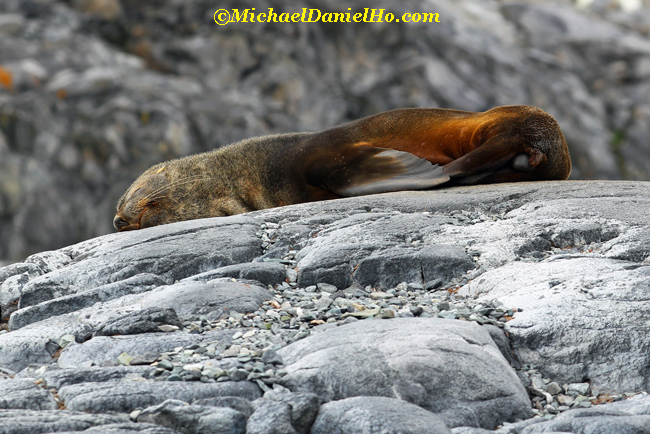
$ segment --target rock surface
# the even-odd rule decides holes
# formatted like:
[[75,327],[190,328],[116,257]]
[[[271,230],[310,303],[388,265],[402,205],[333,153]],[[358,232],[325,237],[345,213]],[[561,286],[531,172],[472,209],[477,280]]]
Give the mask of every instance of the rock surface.
[[59,250],[35,254],[23,262],[0,268],[0,297],[4,322],[0,339],[0,433],[78,432],[145,433],[233,432],[263,433],[358,432],[381,425],[386,432],[433,432],[463,434],[502,434],[620,432],[650,433],[650,376],[645,348],[650,346],[647,322],[650,191],[646,182],[571,181],[464,187],[428,192],[403,192],[293,206],[230,217],[185,222],[91,239]]
[[480,426],[494,428],[504,421],[512,421],[532,416],[529,401],[524,388],[494,343],[488,332],[476,324],[436,318],[399,318],[389,321],[363,321],[339,327],[302,340],[279,351],[285,363],[288,374],[280,382],[290,390],[314,393],[327,401],[335,401],[358,396],[381,396],[401,399],[437,414],[450,426]]
[[[244,8],[239,1],[178,0],[167,2],[148,0],[2,0],[0,8],[0,260],[18,261],[35,252],[58,248],[112,231],[111,218],[117,199],[143,170],[159,161],[219,147],[250,136],[291,131],[317,131],[376,112],[405,107],[442,107],[483,111],[497,105],[532,104],[542,108],[557,118],[572,150],[575,179],[606,178],[650,179],[648,140],[650,130],[650,4],[641,0],[642,9],[621,8],[616,0],[581,1],[439,0],[375,1],[371,7],[393,13],[439,12],[441,23],[242,23],[219,26],[212,19],[216,9]],[[258,0],[254,6],[258,13],[269,10],[295,12],[304,7],[335,12],[348,12],[339,0]]]

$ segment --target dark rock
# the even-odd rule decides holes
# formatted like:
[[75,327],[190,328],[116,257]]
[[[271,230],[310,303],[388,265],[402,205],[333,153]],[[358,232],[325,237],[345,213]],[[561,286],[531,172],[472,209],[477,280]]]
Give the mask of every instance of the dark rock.
[[246,434],[296,434],[297,432],[292,425],[291,416],[291,409],[290,405],[284,402],[261,399],[253,402],[254,412],[248,419],[246,426]]
[[15,371],[19,371],[31,364],[39,365],[51,362],[61,348],[59,344],[61,337],[68,335],[74,336],[76,340],[83,341],[91,336],[93,329],[90,325],[72,321],[60,322],[53,319],[38,322],[38,326],[28,326],[10,333],[0,334],[0,365]]
[[623,401],[601,405],[586,409],[579,409],[563,413],[551,420],[546,420],[538,418],[513,424],[495,431],[499,434],[538,434],[552,432],[562,432],[578,434],[593,433],[614,434],[631,433],[646,434],[650,433],[650,396],[644,393]]
[[446,285],[453,277],[458,277],[476,266],[462,249],[453,246],[437,245],[431,245],[418,250],[406,249],[398,249],[374,253],[359,262],[358,267],[353,275],[354,280],[363,286],[370,285],[385,288],[391,288],[402,282],[426,283],[434,279],[439,280],[441,285]]
[[23,286],[31,279],[44,273],[37,265],[30,263],[16,263],[0,269],[0,318],[5,321],[9,319],[9,317],[17,308]]
[[157,425],[146,423],[130,423],[109,424],[76,431],[57,431],[57,434],[138,434],[180,434],[180,432],[172,429]]
[[[166,280],[173,281],[233,263],[248,262],[261,253],[260,240],[254,235],[258,228],[257,222],[249,217],[236,216],[226,218],[214,219],[207,226],[201,222],[191,221],[177,223],[170,227],[157,227],[129,234],[112,234],[99,244],[92,240],[63,250],[74,259],[66,266],[34,279],[23,287],[19,307],[24,308],[58,297],[83,291],[110,283],[117,282],[139,274],[152,273]],[[152,253],[142,255],[145,250]]]
[[428,243],[415,246],[412,242],[414,238],[422,238],[438,230],[437,225],[449,224],[449,219],[420,214],[392,214],[370,213],[366,214],[356,214],[335,223],[331,229],[314,238],[298,255],[298,285],[307,286],[322,282],[333,284],[339,288],[344,288],[352,284],[391,287],[404,281],[424,284],[435,279],[440,281],[440,285],[447,283],[451,278],[459,276],[476,266],[463,250],[453,246]]
[[[304,434],[308,432],[314,421],[318,413],[321,402],[321,398],[315,394],[309,393],[292,393],[288,391],[272,390],[264,394],[263,400],[269,400],[288,404],[290,409],[290,419],[291,425],[298,434]],[[256,404],[256,412],[258,407]]]
[[39,410],[54,410],[58,408],[58,405],[51,393],[37,386],[32,379],[21,379],[19,380],[0,380],[0,409],[16,409]]
[[176,311],[172,308],[149,307],[135,312],[130,313],[116,320],[112,320],[108,322],[98,325],[94,335],[99,336],[106,336],[147,333],[152,332],[160,332],[159,326],[164,325],[173,325],[181,327],[182,323],[177,316]]
[[77,293],[60,297],[21,309],[11,316],[10,328],[15,330],[31,323],[55,316],[77,311],[100,302],[111,300],[131,294],[137,294],[149,291],[155,287],[163,285],[167,282],[159,277],[148,273],[144,273],[120,281]]
[[[282,379],[282,384],[293,391],[314,393],[327,401],[338,400],[356,396],[379,396],[397,398],[410,402],[439,415],[450,426],[478,426],[491,429],[503,422],[528,417],[530,413],[527,395],[515,373],[511,369],[486,331],[476,324],[439,319],[409,318],[384,321],[362,321],[330,330],[294,343],[280,350],[280,354],[284,358],[288,375]],[[463,390],[463,394],[457,394],[456,390]]]
[[126,381],[118,383],[87,383],[62,386],[59,390],[59,395],[67,409],[93,413],[116,412],[129,412],[138,408],[144,408],[162,403],[172,396],[176,399],[187,402],[198,399],[221,396],[235,396],[253,400],[261,397],[261,391],[255,383],[245,381],[239,382],[202,383],[190,382],[171,382],[167,381],[159,382]]
[[72,431],[80,431],[92,427],[101,426],[109,424],[122,423],[128,422],[128,416],[124,415],[89,414],[84,412],[52,410],[28,410],[24,409],[14,410],[8,410],[0,409],[0,426],[3,434],[45,433],[49,432]]
[[314,434],[352,434],[364,432],[379,432],[389,434],[451,434],[451,432],[440,417],[415,405],[397,399],[372,396],[362,396],[329,402],[323,405],[310,432]]
[[162,287],[156,289],[142,299],[141,303],[143,307],[173,308],[183,318],[196,317],[200,315],[204,315],[211,319],[218,319],[223,315],[235,311],[241,313],[253,312],[259,308],[263,301],[271,299],[273,295],[266,289],[254,284],[235,282],[224,279],[216,279],[204,283],[192,281],[180,282],[170,286]]
[[166,351],[170,351],[177,347],[203,342],[218,341],[224,347],[229,345],[233,331],[224,330],[205,333],[198,335],[194,335],[187,333],[164,333],[143,334],[132,336],[115,336],[111,337],[97,336],[81,344],[68,346],[62,351],[58,362],[59,366],[66,368],[90,366],[91,364],[100,365],[107,360],[115,361],[120,354],[125,353],[134,356],[151,352],[161,353]]
[[75,384],[79,384],[87,382],[92,383],[115,382],[125,380],[134,377],[144,377],[149,376],[153,368],[149,367],[131,366],[124,366],[102,367],[97,366],[84,368],[78,367],[67,369],[60,369],[48,370],[36,377],[42,378],[48,388],[60,389],[62,386]]
[[224,407],[214,407],[195,405],[190,405],[186,402],[170,399],[158,405],[144,409],[137,417],[137,422],[150,422],[170,428],[186,434],[246,434],[246,419],[244,415],[233,409]]
[[265,350],[262,356],[262,360],[264,363],[271,364],[277,364],[275,365],[283,364],[283,360],[281,356],[277,353],[277,351],[270,349],[266,350]]
[[246,399],[233,396],[226,396],[222,397],[218,397],[204,398],[192,401],[193,405],[201,406],[222,407],[227,407],[237,411],[244,415],[247,419],[253,412],[254,410],[250,401]]
[[285,268],[281,263],[267,262],[256,262],[254,263],[243,263],[222,267],[186,278],[184,281],[190,280],[204,282],[223,277],[229,277],[241,280],[251,280],[259,282],[264,285],[276,285],[282,283],[286,278]]

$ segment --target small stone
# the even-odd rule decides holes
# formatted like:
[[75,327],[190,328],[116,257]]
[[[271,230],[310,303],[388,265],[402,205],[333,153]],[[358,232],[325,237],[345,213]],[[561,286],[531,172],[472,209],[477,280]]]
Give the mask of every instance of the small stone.
[[203,365],[199,364],[187,364],[183,366],[183,370],[193,372],[201,372],[203,369]]
[[564,388],[569,392],[575,392],[581,395],[587,396],[589,393],[589,387],[590,387],[589,383],[570,383]]
[[117,357],[117,360],[118,364],[125,366],[128,366],[133,358],[128,353],[124,352]]
[[552,395],[557,395],[562,392],[562,389],[560,385],[556,382],[550,382],[546,387],[546,391]]
[[245,369],[240,369],[234,368],[228,371],[228,375],[232,381],[241,381],[246,380],[249,374]]
[[164,369],[168,370],[172,370],[174,366],[170,361],[166,359],[163,359],[158,362],[158,366]]
[[173,332],[179,330],[179,328],[178,326],[170,325],[165,324],[165,325],[158,326],[158,329],[163,332]]
[[318,290],[332,294],[338,291],[337,287],[331,284],[325,283],[318,283],[317,286]]
[[262,357],[262,361],[267,364],[272,364],[279,365],[283,363],[283,359],[282,358],[275,350],[270,349],[264,351]]
[[559,394],[556,398],[559,404],[563,406],[569,407],[573,404],[574,400],[573,397],[567,395]]
[[239,353],[241,349],[241,345],[231,345],[227,350],[222,353],[223,357],[236,357]]
[[437,317],[441,318],[450,319],[455,319],[457,318],[455,314],[453,312],[447,311],[442,311],[437,314]]
[[153,363],[157,360],[160,355],[154,352],[149,352],[142,355],[135,356],[130,360],[129,365],[133,366],[136,365],[149,365]]
[[76,340],[74,335],[68,334],[66,335],[65,335],[60,338],[58,343],[61,348],[65,348],[66,347],[70,344],[72,343],[76,343]]
[[298,273],[295,269],[289,268],[287,268],[286,271],[286,276],[290,283],[295,282],[296,282]]

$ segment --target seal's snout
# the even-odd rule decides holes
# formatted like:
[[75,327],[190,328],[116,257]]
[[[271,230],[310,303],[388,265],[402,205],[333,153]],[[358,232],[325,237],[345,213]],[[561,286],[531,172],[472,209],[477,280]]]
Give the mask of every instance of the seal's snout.
[[114,226],[118,231],[127,226],[129,226],[129,223],[123,219],[118,215],[116,215],[113,221],[113,224]]

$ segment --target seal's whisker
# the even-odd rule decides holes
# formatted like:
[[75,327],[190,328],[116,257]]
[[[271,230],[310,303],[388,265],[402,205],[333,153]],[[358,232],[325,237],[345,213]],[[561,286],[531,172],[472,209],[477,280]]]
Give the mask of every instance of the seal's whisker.
[[202,173],[198,175],[194,175],[182,178],[178,180],[172,182],[144,196],[142,200],[155,200],[155,197],[167,191],[172,187],[192,182],[198,179],[205,178],[210,178]]

